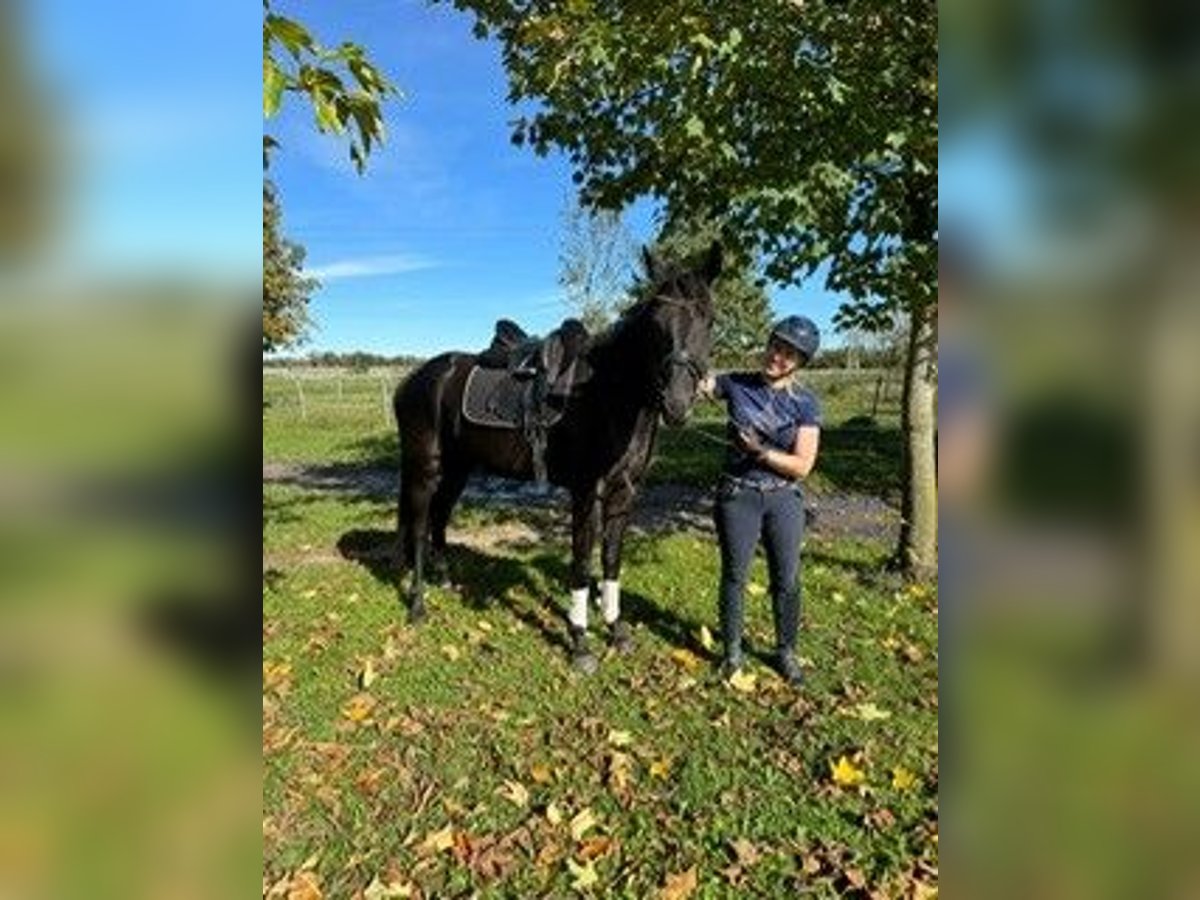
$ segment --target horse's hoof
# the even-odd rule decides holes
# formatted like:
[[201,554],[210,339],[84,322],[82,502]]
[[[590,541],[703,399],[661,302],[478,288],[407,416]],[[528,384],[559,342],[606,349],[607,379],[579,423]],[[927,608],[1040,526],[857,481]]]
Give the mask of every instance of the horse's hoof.
[[572,667],[577,671],[585,675],[592,675],[598,670],[598,662],[596,657],[589,652],[573,654],[572,659]]
[[610,626],[608,638],[609,645],[619,654],[629,654],[634,648],[632,632],[628,623],[623,620],[618,620]]

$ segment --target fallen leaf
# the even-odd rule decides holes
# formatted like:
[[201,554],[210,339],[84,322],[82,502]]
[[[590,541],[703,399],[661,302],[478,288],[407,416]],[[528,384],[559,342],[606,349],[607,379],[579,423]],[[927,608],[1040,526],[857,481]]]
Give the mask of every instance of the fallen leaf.
[[592,812],[589,808],[585,808],[573,817],[570,823],[570,830],[572,837],[575,841],[579,841],[587,830],[591,828],[597,824],[597,820]]
[[819,873],[823,867],[823,863],[821,859],[818,855],[809,853],[810,854],[803,854],[801,858],[801,867],[803,872],[808,875],[813,875]]
[[561,823],[563,817],[558,805],[552,802],[546,807],[545,816],[547,820],[552,826],[556,826]]
[[918,779],[916,775],[903,767],[898,766],[892,769],[892,786],[896,789],[902,791],[910,790],[916,786]]
[[441,652],[446,658],[452,662],[458,661],[461,656],[461,651],[454,644],[447,644],[440,647]]
[[891,713],[878,707],[874,702],[868,703],[861,703],[854,707],[854,713],[858,718],[868,722],[882,720],[890,718]]
[[837,762],[830,765],[832,778],[835,783],[841,786],[850,787],[860,785],[865,779],[865,773],[857,767],[844,755],[839,758]]
[[609,758],[608,774],[610,783],[616,790],[623,790],[627,787],[632,771],[632,759],[628,754],[618,751],[613,751]]
[[738,863],[744,867],[749,867],[758,862],[761,855],[753,843],[743,838],[732,840],[730,845],[734,852]]
[[894,826],[896,821],[895,816],[888,808],[880,808],[869,812],[864,817],[866,822],[879,830],[886,830]]
[[568,869],[572,877],[572,887],[576,890],[584,890],[598,883],[598,875],[595,870],[593,861],[587,861],[583,866],[576,863],[568,857],[567,863]]
[[745,669],[740,669],[728,677],[728,684],[736,690],[742,693],[753,693],[756,687],[757,677],[755,674]]
[[577,850],[577,856],[581,859],[587,861],[599,859],[611,852],[617,844],[612,837],[597,835],[583,840]]
[[842,872],[850,886],[857,890],[861,891],[866,885],[867,881],[866,877],[860,869],[854,868],[847,868]]
[[389,898],[408,898],[413,896],[413,885],[399,881],[384,883],[377,874],[363,892],[363,900],[389,900]]
[[610,730],[607,737],[608,742],[614,746],[621,747],[625,747],[632,743],[632,737],[629,731],[615,730]]
[[450,849],[454,846],[454,826],[448,825],[442,829],[428,833],[416,850],[421,855],[432,855]]
[[664,757],[651,763],[649,767],[649,771],[651,776],[656,778],[665,779],[669,776],[672,764],[672,759]]
[[665,882],[658,892],[658,900],[686,900],[695,890],[697,886],[697,868],[693,866],[684,872],[675,874],[668,874]]
[[372,659],[366,658],[360,671],[358,680],[360,687],[364,690],[369,689],[371,685],[375,682],[377,675]]
[[707,626],[701,625],[699,631],[699,638],[701,646],[708,652],[714,652],[716,648],[716,643],[711,632]]
[[686,648],[677,648],[669,654],[673,660],[689,671],[695,671],[703,665],[703,661],[694,653]]
[[370,694],[360,693],[349,700],[344,706],[342,711],[344,716],[351,721],[360,723],[366,720],[376,706],[377,702]]
[[323,894],[321,890],[318,876],[314,872],[305,870],[296,873],[291,880],[287,889],[287,900],[323,900]]
[[767,591],[765,586],[757,582],[751,581],[747,586],[746,590],[747,594],[753,597],[761,597],[766,595]]
[[527,789],[520,782],[513,780],[506,780],[503,786],[497,790],[497,793],[518,807],[524,807],[528,805],[529,799],[529,794]]
[[273,691],[280,694],[285,693],[290,685],[291,665],[284,663],[273,663],[264,661],[262,665],[263,679],[263,692]]
[[553,775],[550,767],[544,764],[534,764],[530,769],[530,774],[534,782],[540,784],[545,784],[550,783],[553,779]]

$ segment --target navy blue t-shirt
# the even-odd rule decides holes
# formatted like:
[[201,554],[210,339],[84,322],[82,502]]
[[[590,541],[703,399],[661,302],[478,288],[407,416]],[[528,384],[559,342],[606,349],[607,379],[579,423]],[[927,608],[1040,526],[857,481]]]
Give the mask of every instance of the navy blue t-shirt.
[[730,445],[726,455],[725,472],[744,479],[776,482],[787,480],[767,466],[760,464],[733,444],[738,429],[755,432],[766,448],[790,452],[794,450],[798,429],[803,426],[821,426],[820,408],[815,396],[806,389],[795,386],[779,389],[770,387],[759,372],[734,372],[720,375],[715,378],[714,397],[725,401],[729,419],[727,429]]

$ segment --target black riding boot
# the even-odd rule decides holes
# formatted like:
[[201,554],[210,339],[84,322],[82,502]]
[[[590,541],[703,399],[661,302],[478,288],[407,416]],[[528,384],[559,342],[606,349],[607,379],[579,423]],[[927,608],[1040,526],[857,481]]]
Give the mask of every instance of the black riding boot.
[[795,655],[795,646],[798,632],[800,613],[800,598],[798,590],[793,589],[773,597],[773,610],[775,618],[776,636],[776,662],[779,673],[790,683],[799,686],[803,680],[803,673]]

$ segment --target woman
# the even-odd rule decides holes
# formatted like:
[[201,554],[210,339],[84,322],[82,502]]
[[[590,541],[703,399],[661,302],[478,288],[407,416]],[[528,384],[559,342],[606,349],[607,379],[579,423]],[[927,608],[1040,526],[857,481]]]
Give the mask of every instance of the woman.
[[813,358],[820,342],[816,324],[802,316],[789,316],[773,325],[759,372],[735,372],[707,378],[703,392],[726,403],[730,443],[718,489],[715,516],[721,554],[721,572],[719,606],[724,652],[722,675],[726,678],[742,668],[743,597],[755,549],[761,536],[767,556],[776,639],[775,658],[779,673],[792,685],[801,685],[804,676],[794,653],[800,615],[800,548],[804,524],[804,506],[800,480],[808,475],[816,461],[820,431],[820,412],[815,396],[795,382],[798,370]]

